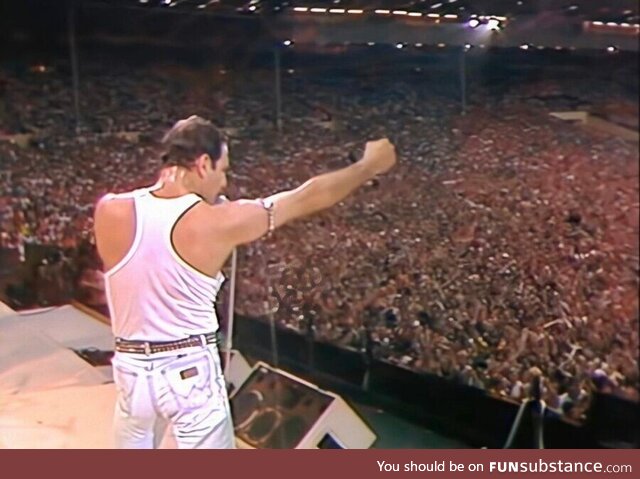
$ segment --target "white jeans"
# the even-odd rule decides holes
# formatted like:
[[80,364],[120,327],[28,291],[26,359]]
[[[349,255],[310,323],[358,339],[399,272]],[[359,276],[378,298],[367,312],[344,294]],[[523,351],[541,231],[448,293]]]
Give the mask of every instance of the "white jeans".
[[235,448],[234,432],[225,382],[222,373],[218,351],[215,345],[208,346],[182,349],[169,356],[165,352],[158,357],[116,352],[112,360],[114,380],[117,388],[117,398],[114,417],[116,448],[157,448],[161,444],[165,427],[169,424],[172,440],[178,448]]

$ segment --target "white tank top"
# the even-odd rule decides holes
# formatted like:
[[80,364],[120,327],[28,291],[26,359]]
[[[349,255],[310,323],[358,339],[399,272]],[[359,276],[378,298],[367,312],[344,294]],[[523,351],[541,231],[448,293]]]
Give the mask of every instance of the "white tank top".
[[190,335],[204,334],[217,331],[218,325],[214,305],[217,294],[224,281],[224,277],[220,272],[213,278],[197,270],[182,259],[173,247],[171,236],[174,227],[181,217],[202,199],[196,195],[191,194],[169,199],[156,197],[151,194],[153,187],[114,196],[118,198],[134,198],[136,221],[135,237],[132,246],[124,258],[116,265],[105,273],[105,286],[114,336],[130,340],[167,341],[185,338]]

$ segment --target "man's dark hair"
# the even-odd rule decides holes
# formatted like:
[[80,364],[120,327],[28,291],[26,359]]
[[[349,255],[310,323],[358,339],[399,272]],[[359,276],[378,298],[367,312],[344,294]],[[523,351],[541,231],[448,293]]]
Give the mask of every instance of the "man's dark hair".
[[165,135],[161,141],[162,149],[161,158],[163,166],[174,166],[191,167],[196,159],[203,154],[209,154],[213,164],[221,157],[223,148],[227,141],[225,135],[212,123],[198,116],[194,116],[178,121]]

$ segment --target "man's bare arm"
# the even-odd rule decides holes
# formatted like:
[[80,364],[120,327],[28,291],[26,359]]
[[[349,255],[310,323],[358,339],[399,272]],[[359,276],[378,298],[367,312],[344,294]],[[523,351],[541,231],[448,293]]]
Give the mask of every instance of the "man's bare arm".
[[[302,217],[308,216],[328,208],[340,202],[362,185],[377,175],[385,173],[395,165],[396,161],[395,147],[386,138],[367,143],[362,159],[347,167],[312,178],[296,189],[271,195],[267,200],[273,202],[273,215],[276,228]],[[227,204],[228,212],[226,226],[229,240],[234,244],[243,244],[259,239],[268,231],[269,222],[267,211],[259,200],[241,200]]]

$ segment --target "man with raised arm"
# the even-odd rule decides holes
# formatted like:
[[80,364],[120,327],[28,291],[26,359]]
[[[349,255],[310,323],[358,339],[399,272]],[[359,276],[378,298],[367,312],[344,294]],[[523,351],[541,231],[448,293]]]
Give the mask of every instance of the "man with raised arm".
[[115,342],[113,366],[117,395],[114,419],[116,446],[123,448],[151,448],[159,446],[158,424],[166,421],[179,448],[234,448],[234,434],[228,399],[215,340],[218,323],[214,307],[216,296],[224,280],[220,271],[234,247],[260,239],[282,225],[333,206],[369,180],[391,169],[397,161],[394,146],[386,139],[368,142],[362,158],[348,167],[314,177],[294,190],[281,192],[262,199],[215,202],[227,184],[226,171],[229,167],[228,144],[222,133],[211,123],[196,116],[176,122],[163,139],[163,164],[158,181],[154,186],[122,194],[108,194],[97,203],[95,214],[95,234],[98,252],[104,264],[106,290]]

